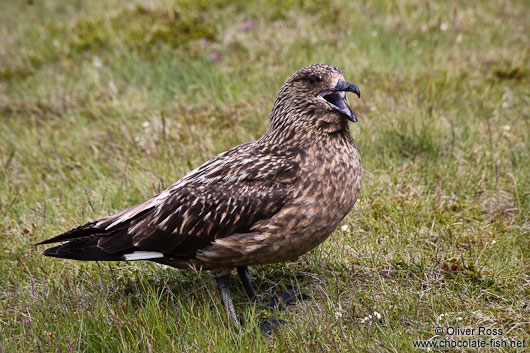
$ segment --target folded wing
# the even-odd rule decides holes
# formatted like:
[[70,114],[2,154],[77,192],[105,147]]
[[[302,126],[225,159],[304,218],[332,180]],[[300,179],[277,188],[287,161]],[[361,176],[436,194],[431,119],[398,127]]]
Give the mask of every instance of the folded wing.
[[140,204],[116,214],[84,225],[45,241],[40,244],[68,241],[67,243],[45,250],[44,255],[85,260],[118,260],[154,256],[194,257],[196,251],[208,246],[215,239],[226,237],[232,234],[249,232],[252,225],[261,220],[269,218],[279,211],[290,198],[299,173],[298,162],[301,156],[299,150],[290,150],[281,154],[261,153],[254,148],[253,143],[248,143],[234,148],[213,158],[178,181],[160,194]]

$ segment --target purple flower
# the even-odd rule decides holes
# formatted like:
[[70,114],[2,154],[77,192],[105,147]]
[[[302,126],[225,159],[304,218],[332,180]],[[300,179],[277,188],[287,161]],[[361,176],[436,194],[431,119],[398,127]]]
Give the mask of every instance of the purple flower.
[[251,20],[241,23],[241,29],[245,31],[246,31],[255,26],[256,25],[255,21]]
[[29,253],[25,253],[24,256],[24,257],[28,257],[29,255]]
[[210,57],[212,61],[217,62],[219,59],[219,54],[217,53],[212,53]]

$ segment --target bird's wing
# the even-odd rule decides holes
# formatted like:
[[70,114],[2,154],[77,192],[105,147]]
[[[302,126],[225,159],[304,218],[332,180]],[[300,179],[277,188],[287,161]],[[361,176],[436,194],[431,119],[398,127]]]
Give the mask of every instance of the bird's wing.
[[290,196],[291,191],[299,176],[298,164],[302,153],[298,150],[291,150],[280,153],[263,153],[253,148],[251,144],[245,144],[218,155],[181,179],[160,194],[138,205],[116,214],[67,232],[42,243],[76,239],[80,236],[98,236],[97,247],[105,252],[115,254],[132,250],[157,251],[178,256],[191,256],[196,250],[208,245],[215,239],[225,237],[235,233],[247,233],[255,222],[272,216],[281,209]]

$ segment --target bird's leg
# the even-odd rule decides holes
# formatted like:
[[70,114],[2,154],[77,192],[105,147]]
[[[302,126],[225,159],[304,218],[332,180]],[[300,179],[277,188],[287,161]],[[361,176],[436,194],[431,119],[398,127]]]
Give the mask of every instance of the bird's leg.
[[257,304],[261,304],[260,300],[257,296],[248,274],[248,270],[247,266],[239,266],[241,267],[237,267],[237,272],[243,284],[245,290],[249,298],[253,303]]
[[216,282],[218,287],[221,294],[221,299],[224,306],[234,324],[238,328],[242,328],[237,317],[231,298],[229,290],[229,274],[221,276],[216,277]]
[[[285,306],[294,304],[298,301],[302,301],[309,298],[306,294],[302,293],[297,287],[291,286],[287,286],[286,290],[283,290],[276,294],[271,299],[270,303],[268,306],[269,309],[280,309],[285,307]],[[241,266],[237,268],[238,274],[242,282],[246,292],[250,300],[256,304],[263,304],[257,296],[248,274],[248,268],[245,266]]]
[[[250,300],[254,303],[258,305],[262,305],[263,304],[257,296],[248,274],[248,270],[247,266],[241,266],[237,268],[238,274],[242,282],[246,292]],[[272,334],[272,332],[284,324],[289,323],[283,320],[267,318],[262,321],[259,325],[259,328],[262,333],[268,334]],[[269,310],[276,309],[272,306],[265,305],[264,307]]]

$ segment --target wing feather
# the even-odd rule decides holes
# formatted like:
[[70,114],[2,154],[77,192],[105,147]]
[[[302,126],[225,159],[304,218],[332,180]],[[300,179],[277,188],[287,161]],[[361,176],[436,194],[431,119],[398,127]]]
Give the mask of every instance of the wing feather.
[[131,251],[131,244],[133,249],[147,251],[158,251],[175,256],[187,256],[208,245],[215,239],[226,237],[236,233],[248,233],[256,222],[271,217],[282,208],[286,201],[291,197],[292,189],[298,177],[300,152],[296,150],[281,154],[259,153],[252,149],[245,151],[245,145],[241,145],[216,157],[188,174],[159,195],[139,205],[97,222],[108,231],[126,225],[127,233],[112,237],[102,236],[98,244],[101,249],[113,253]]

